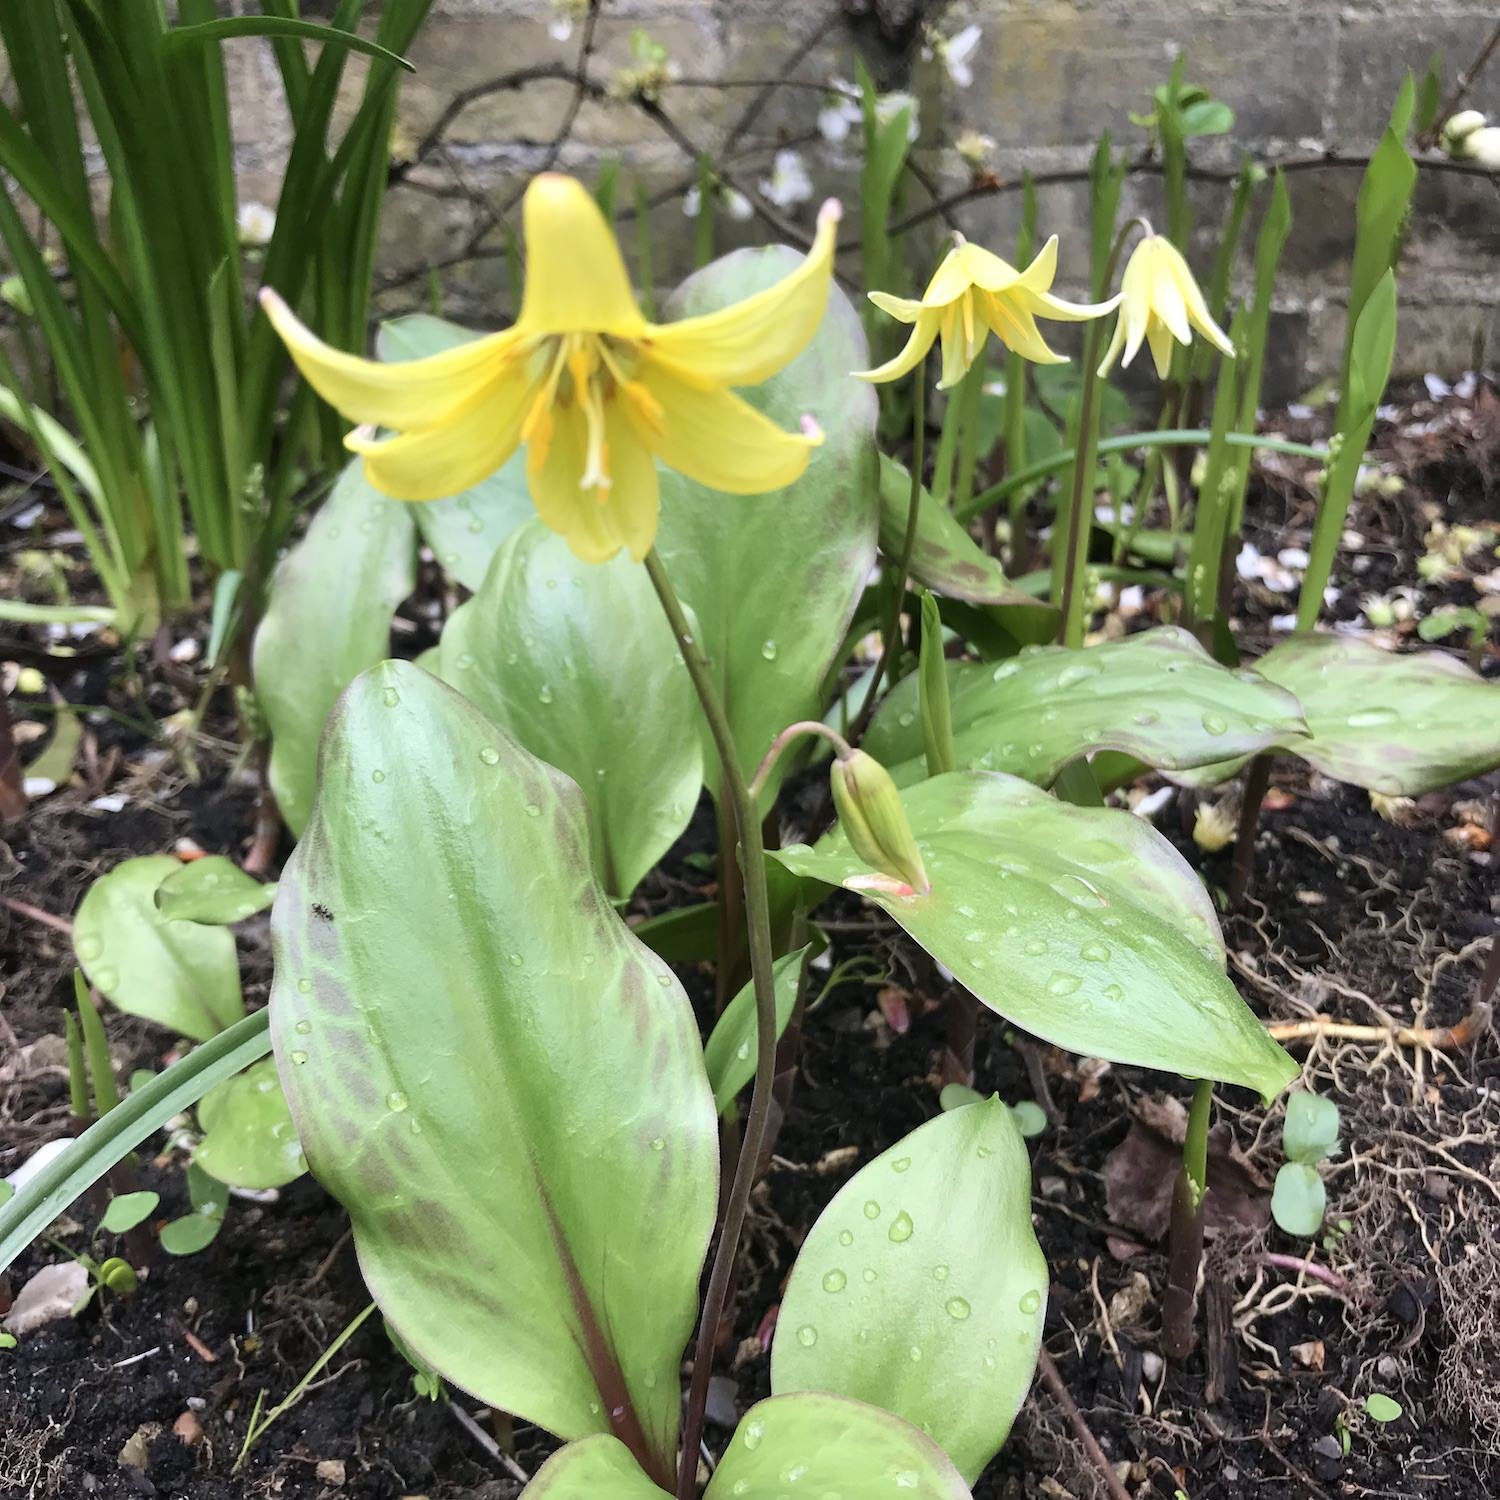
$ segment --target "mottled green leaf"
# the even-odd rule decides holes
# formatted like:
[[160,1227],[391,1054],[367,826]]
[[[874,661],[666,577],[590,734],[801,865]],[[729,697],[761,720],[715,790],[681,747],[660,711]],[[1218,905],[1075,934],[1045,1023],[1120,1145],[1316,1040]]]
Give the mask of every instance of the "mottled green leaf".
[[[933,885],[930,894],[903,896],[864,886],[864,893],[987,1005],[1033,1034],[1073,1051],[1207,1079],[1249,1085],[1269,1097],[1297,1073],[1296,1065],[1268,1036],[1225,977],[1223,943],[1212,902],[1199,879],[1165,839],[1129,812],[1066,805],[1016,777],[969,770],[933,778],[904,789],[901,798]],[[815,847],[793,846],[774,855],[797,874],[859,889],[869,875],[837,828]]]
[[[954,746],[959,768],[1005,771],[1045,786],[1072,758],[1103,749],[1122,751],[1150,766],[1178,769],[1254,752],[1297,735],[1303,726],[1296,698],[1250,673],[1230,671],[1214,661],[1185,629],[1162,626],[1120,642],[1077,650],[1036,646],[997,664],[961,662],[948,663]],[[901,681],[878,710],[863,745],[905,786],[925,773],[916,677]]]
[[674,976],[617,917],[592,867],[583,801],[574,783],[524,752],[455,692],[410,664],[387,662],[357,678],[329,719],[315,815],[284,872],[273,914],[272,1033],[281,1074],[313,1172],[348,1208],[368,1287],[405,1342],[447,1380],[566,1439],[612,1431],[667,1479],[676,1447],[679,1360],[694,1321],[697,1280],[716,1204],[716,1124],[693,1010]]
[[[447,499],[411,504],[411,514],[422,536],[445,571],[467,589],[478,592],[498,547],[514,530],[535,514],[527,483],[524,451],[518,451],[493,475],[468,491]],[[382,323],[377,338],[377,356],[392,362],[423,357],[459,345],[478,336],[469,330],[430,315],[414,314]]]
[[933,1118],[862,1168],[823,1210],[806,1238],[783,1297],[772,1354],[772,1386],[778,1393],[818,1390],[852,1397],[894,1413],[933,1437],[971,1485],[1003,1442],[1032,1380],[1042,1333],[1049,1272],[1030,1223],[1031,1165],[1023,1140],[1007,1106],[996,1097]]
[[625,898],[674,843],[690,819],[702,785],[701,710],[671,632],[644,569],[623,555],[602,566],[579,561],[563,539],[534,517],[503,542],[478,593],[452,615],[442,634],[438,673],[530,752],[573,778],[589,806],[592,843],[602,881],[612,895]]
[[256,696],[273,736],[267,775],[283,817],[295,836],[306,826],[315,787],[318,743],[329,708],[355,675],[390,654],[390,623],[397,605],[412,591],[415,579],[415,533],[411,507],[380,495],[364,480],[359,459],[348,466],[301,541],[279,563],[271,583],[268,607],[254,638],[253,663]]
[[192,1160],[201,1170],[229,1186],[257,1189],[278,1187],[302,1175],[307,1167],[273,1059],[265,1058],[213,1090],[199,1103],[198,1118],[204,1133]]
[[245,919],[270,906],[275,896],[276,885],[256,880],[225,856],[211,855],[185,863],[164,878],[155,890],[155,903],[162,915],[170,920],[187,921],[212,926],[226,926]]
[[80,905],[73,928],[74,953],[90,982],[121,1011],[148,1019],[197,1041],[207,1040],[244,1015],[234,938],[228,930],[171,920],[156,908],[155,892],[164,879],[182,867],[170,854],[128,859],[92,885]]
[[[1055,613],[1043,602],[1021,592],[1010,583],[998,561],[983,551],[947,508],[935,502],[924,486],[919,504],[918,527],[911,562],[911,577],[936,593],[975,604],[1010,605],[1042,615]],[[879,493],[880,503],[879,544],[882,555],[893,560],[900,558],[907,524],[910,495],[910,470],[884,453],[880,457]]]
[[704,1500],[778,1500],[790,1494],[819,1498],[838,1493],[854,1500],[970,1500],[969,1490],[952,1462],[927,1435],[892,1413],[847,1397],[811,1392],[778,1394],[751,1407],[740,1423],[705,1492]]
[[523,1500],[671,1500],[671,1492],[662,1489],[648,1478],[627,1447],[610,1435],[594,1435],[568,1444],[551,1456],[535,1474],[522,1492]]
[[[747,982],[723,1010],[704,1048],[704,1059],[717,1110],[722,1114],[754,1076],[757,1050],[757,1018],[753,982]],[[776,960],[773,966],[776,1008],[776,1033],[779,1038],[784,1031],[795,1007],[803,962],[813,946],[809,944]]]
[[[795,430],[804,414],[812,414],[827,435],[801,478],[785,490],[762,495],[724,495],[667,470],[662,472],[662,516],[657,545],[676,587],[693,608],[719,693],[725,702],[746,774],[753,772],[774,734],[794,720],[821,716],[820,690],[874,563],[879,507],[874,434],[877,406],[874,388],[847,375],[866,366],[866,343],[849,299],[835,286],[821,327],[808,348],[780,374],[741,395],[783,428]],[[673,308],[677,316],[702,314],[752,294],[786,275],[800,260],[791,250],[777,248],[737,251],[706,267],[682,285]],[[705,754],[706,775],[717,787],[717,761],[710,747]],[[767,788],[768,801],[780,779],[776,775]]]

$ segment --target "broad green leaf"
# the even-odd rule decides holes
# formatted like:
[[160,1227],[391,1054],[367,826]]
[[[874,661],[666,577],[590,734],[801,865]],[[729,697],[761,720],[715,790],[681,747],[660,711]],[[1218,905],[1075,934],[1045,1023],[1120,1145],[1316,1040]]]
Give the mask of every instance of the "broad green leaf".
[[[421,535],[446,573],[472,592],[478,592],[499,546],[515,529],[536,515],[527,484],[524,452],[518,451],[493,475],[468,491],[447,499],[412,504],[411,511]],[[430,315],[416,313],[381,324],[376,343],[378,357],[391,362],[424,357],[457,346],[478,336],[469,330]]]
[[612,896],[626,897],[675,842],[691,818],[702,785],[701,710],[673,637],[644,569],[622,556],[602,566],[578,561],[563,539],[534,517],[503,542],[478,593],[453,614],[443,632],[437,672],[532,754],[569,775],[583,791],[599,875]]
[[198,1118],[204,1133],[192,1160],[202,1171],[228,1186],[256,1189],[280,1187],[308,1170],[273,1059],[265,1058],[213,1090],[199,1103]]
[[639,939],[661,957],[672,963],[692,963],[712,960],[716,952],[718,925],[718,906],[716,902],[703,902],[662,912],[646,918],[631,928]]
[[927,1435],[892,1413],[850,1398],[818,1392],[776,1394],[750,1408],[739,1425],[706,1490],[703,1500],[781,1500],[790,1493],[820,1498],[836,1493],[860,1500],[970,1500],[970,1492],[948,1456]]
[[1364,1410],[1376,1421],[1383,1424],[1393,1422],[1399,1419],[1403,1413],[1403,1407],[1392,1398],[1382,1393],[1372,1393],[1365,1398]]
[[226,926],[245,919],[270,906],[275,896],[275,884],[256,880],[225,856],[211,855],[183,864],[164,878],[155,891],[155,905],[165,918],[214,926]]
[[169,920],[155,905],[155,891],[165,878],[182,867],[170,854],[131,858],[93,883],[80,906],[72,929],[74,952],[89,981],[120,1010],[158,1023],[194,1040],[205,1041],[241,1018],[244,1012],[234,938],[228,930]]
[[0,1271],[9,1266],[26,1246],[72,1203],[160,1127],[197,1102],[212,1086],[269,1052],[268,1015],[264,1010],[251,1014],[173,1064],[136,1090],[74,1140],[7,1202],[0,1193]]
[[[723,1115],[741,1091],[754,1078],[757,1047],[757,1019],[753,983],[748,981],[723,1010],[705,1046],[704,1059],[717,1110]],[[776,1009],[776,1031],[778,1039],[782,1035],[794,1010],[804,961],[813,946],[809,944],[776,960],[773,966]]]
[[153,1191],[145,1190],[127,1193],[111,1198],[100,1220],[99,1227],[102,1231],[120,1234],[136,1227],[154,1212],[160,1201],[159,1194]]
[[[823,322],[808,348],[784,371],[741,395],[781,427],[795,431],[804,413],[813,415],[827,436],[800,479],[784,490],[762,495],[724,495],[667,470],[662,473],[662,516],[657,545],[676,587],[694,611],[719,694],[727,709],[746,776],[753,772],[775,733],[797,719],[820,717],[824,708],[819,694],[874,562],[879,508],[874,433],[877,403],[872,387],[846,377],[865,364],[866,346],[858,319],[844,294],[834,286]],[[800,258],[780,247],[735,252],[695,273],[680,289],[673,310],[683,316],[705,313],[760,290],[787,274]],[[716,790],[720,772],[705,731],[705,773]],[[777,775],[767,788],[767,802],[780,782]]]
[[1299,1091],[1289,1095],[1286,1101],[1283,1129],[1283,1150],[1288,1160],[1314,1166],[1335,1153],[1339,1142],[1340,1118],[1338,1107],[1330,1100],[1306,1091]]
[[772,1355],[772,1386],[778,1393],[819,1390],[849,1396],[897,1414],[935,1439],[970,1485],[1001,1445],[1030,1385],[1042,1334],[1049,1273],[1030,1221],[1031,1164],[1012,1113],[997,1096],[937,1116],[863,1167],[822,1211],[802,1246],[782,1300]]
[[315,787],[318,743],[329,708],[354,676],[390,654],[390,620],[415,583],[415,534],[411,507],[378,494],[365,480],[357,458],[345,470],[300,542],[283,558],[272,577],[268,607],[255,636],[253,662],[256,698],[273,734],[268,774],[283,817],[295,836],[301,833],[309,816]]
[[1271,1204],[1272,1214],[1277,1224],[1287,1233],[1301,1237],[1315,1235],[1322,1226],[1326,1209],[1326,1188],[1315,1167],[1299,1162],[1287,1162],[1281,1166],[1274,1181]]
[[569,1443],[551,1456],[535,1474],[521,1493],[525,1500],[607,1500],[671,1500],[671,1491],[665,1491],[648,1478],[628,1448],[613,1436],[600,1434]]
[[272,1030],[283,1083],[313,1172],[349,1209],[364,1275],[383,1312],[414,1351],[456,1386],[567,1439],[611,1431],[667,1477],[676,1445],[679,1361],[694,1320],[699,1270],[714,1217],[717,1152],[714,1111],[693,1010],[671,971],[628,932],[594,873],[583,801],[573,782],[524,752],[452,689],[407,663],[387,662],[356,679],[329,719],[314,817],[285,870],[273,914]]
[[[948,663],[953,739],[959,768],[1005,771],[1042,785],[1050,783],[1066,763],[1084,753],[1107,749],[1123,752],[1150,766],[1178,769],[1224,759],[1226,748],[1245,755],[1293,737],[1303,728],[1296,697],[1249,673],[1234,673],[1215,662],[1185,629],[1161,626],[1128,639],[1081,650],[1037,646],[998,663]],[[875,716],[863,746],[905,786],[924,774],[917,680],[912,675],[897,685]]]
[[[912,556],[911,573],[916,580],[938,594],[975,604],[1012,605],[1033,613],[1050,614],[1049,606],[1013,588],[998,561],[983,551],[947,508],[935,502],[924,486],[919,505],[917,534]],[[891,560],[899,559],[904,541],[910,495],[910,470],[891,457],[881,454],[879,477],[879,544],[882,555]]]
[[[1455,658],[1440,652],[1390,653],[1354,636],[1310,633],[1287,638],[1254,664],[1254,671],[1295,695],[1303,706],[1310,736],[1280,745],[1331,777],[1387,795],[1415,796],[1480,775],[1500,765],[1500,686],[1484,680]],[[1202,768],[1180,781],[1211,786],[1234,776],[1244,762],[1239,760]]]
[[1223,973],[1224,949],[1213,905],[1198,877],[1164,838],[1129,812],[1064,804],[1016,777],[961,770],[905,788],[901,798],[933,885],[929,895],[899,896],[866,885],[870,874],[837,828],[815,847],[793,846],[774,855],[797,874],[861,890],[987,1005],[1034,1035],[1075,1052],[1254,1088],[1270,1097],[1298,1071],[1245,1005]]

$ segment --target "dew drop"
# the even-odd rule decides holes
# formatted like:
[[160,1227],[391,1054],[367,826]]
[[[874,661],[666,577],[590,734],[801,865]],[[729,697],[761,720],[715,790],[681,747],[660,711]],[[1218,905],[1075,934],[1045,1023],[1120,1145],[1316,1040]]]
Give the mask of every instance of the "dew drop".
[[1118,1002],[1124,998],[1123,988],[1117,984],[1112,983],[1104,987],[1101,993],[1104,998],[1112,1002]]
[[310,1021],[305,1018],[296,1022],[293,1029],[297,1034],[306,1036],[312,1032],[312,1025]]
[[1085,961],[1094,962],[1106,962],[1111,956],[1111,950],[1107,944],[1099,941],[1090,941],[1084,945],[1080,951],[1080,955]]
[[758,1420],[745,1423],[743,1434],[743,1441],[746,1448],[753,1451],[759,1447],[764,1435],[764,1423]]
[[541,703],[545,704],[549,704],[553,702],[554,695],[550,684],[543,683],[538,692],[538,698]]
[[935,1280],[942,1282],[946,1281],[950,1273],[950,1268],[945,1264],[940,1264],[933,1267],[932,1274]]
[[907,1157],[901,1157],[892,1162],[892,1169],[898,1173],[903,1173],[910,1169],[911,1163],[911,1158]]
[[845,1229],[840,1232],[839,1237],[839,1241],[841,1245],[848,1246],[852,1245],[854,1237],[852,1231]]
[[984,1367],[988,1370],[996,1370],[997,1362],[993,1355],[985,1355],[983,1361]]
[[1046,985],[1048,993],[1056,997],[1064,997],[1075,993],[1080,987],[1082,982],[1080,976],[1065,971],[1057,970],[1052,973]]
[[94,976],[98,988],[102,991],[107,993],[114,989],[119,983],[119,974],[113,967],[104,967],[97,970]]
[[898,724],[902,727],[909,727],[916,722],[916,714],[910,711],[905,711],[898,716]]
[[843,1291],[847,1284],[846,1274],[840,1269],[835,1268],[827,1272],[822,1279],[822,1285],[825,1292],[836,1293]]
[[742,1041],[736,1051],[736,1056],[738,1060],[743,1061],[748,1060],[750,1056],[750,1045],[748,1041]]
[[371,776],[372,781],[377,784],[384,782],[385,778],[385,772],[378,768],[372,771]]
[[993,670],[992,680],[997,683],[1005,680],[1020,670],[1019,663],[1012,661],[1002,663]]
[[87,962],[98,958],[102,951],[102,942],[97,936],[89,935],[79,939],[75,946],[79,958]]
[[976,1148],[976,1155],[980,1158],[987,1158],[993,1155],[993,1148],[986,1145],[981,1145]]
[[304,977],[297,980],[297,987],[300,993],[310,993],[313,988],[312,981],[308,978]]
[[1227,732],[1228,726],[1227,721],[1220,715],[1213,713],[1204,713],[1201,719],[1202,726],[1207,733],[1213,736],[1220,736]]
[[1041,1295],[1034,1288],[1024,1293],[1019,1301],[1019,1310],[1026,1315],[1033,1315],[1041,1308]]
[[300,1066],[304,1064],[308,1061],[308,1055],[306,1051],[300,1050],[293,1050],[290,1054],[290,1058],[294,1065]]
[[807,1474],[807,1466],[803,1464],[791,1464],[782,1470],[780,1476],[783,1483],[794,1484]]
[[472,534],[477,534],[483,531],[484,525],[482,519],[476,516],[470,519],[467,530]]
[[731,1493],[735,1495],[743,1495],[749,1492],[750,1486],[750,1480],[742,1478],[736,1481],[731,1488]]
[[1024,950],[1028,955],[1037,956],[1044,954],[1047,950],[1047,943],[1041,939],[1030,939],[1024,946]]
[[662,973],[657,975],[657,981],[660,986],[664,988],[670,988],[674,981],[674,976],[670,973]]
[[903,1243],[910,1239],[914,1230],[914,1224],[908,1213],[903,1210],[899,1212],[891,1224],[888,1233],[888,1238],[895,1243]]
[[811,1347],[816,1344],[818,1335],[815,1326],[806,1323],[797,1329],[796,1336],[798,1343],[804,1347]]
[[1399,715],[1395,709],[1388,707],[1373,707],[1355,711],[1349,715],[1347,721],[1349,726],[1356,729],[1381,727],[1397,722]]
[[949,1316],[956,1320],[965,1320],[970,1316],[972,1309],[968,1301],[961,1297],[952,1297],[945,1305],[945,1309]]
[[872,1267],[866,1267],[862,1272],[862,1279],[867,1283],[874,1283],[877,1279],[878,1274]]
[[659,1136],[652,1139],[649,1144],[652,1151],[659,1153],[664,1151],[666,1145],[664,1138]]
[[1157,711],[1149,709],[1143,709],[1134,714],[1134,722],[1141,726],[1150,726],[1160,722],[1160,715]]
[[479,757],[484,764],[492,766],[498,764],[500,757],[499,751],[492,746],[484,746],[479,753]]
[[768,661],[774,661],[778,653],[778,648],[777,644],[774,640],[768,639],[763,643],[761,650],[761,654],[764,659]]
[[395,1112],[403,1112],[408,1108],[409,1102],[405,1094],[399,1091],[391,1091],[386,1098],[387,1107]]
[[912,1362],[920,1362],[923,1357],[923,1352],[919,1346],[913,1345],[909,1347],[908,1353],[909,1357]]
[[525,812],[527,816],[534,818],[540,817],[542,811],[540,805],[533,803],[529,803],[525,805]]
[[474,658],[470,653],[461,653],[457,659],[456,666],[461,670],[467,671],[473,667],[475,663]]
[[869,1199],[864,1205],[864,1214],[867,1219],[873,1220],[879,1217],[881,1212],[881,1207],[878,1202]]
[[[898,1488],[909,1489],[916,1488],[919,1483],[919,1476],[915,1471],[907,1470],[893,1472],[892,1478]],[[914,1349],[911,1354],[914,1359],[920,1359],[920,1352]]]
[[398,691],[393,687],[387,687],[383,690],[382,699],[386,707],[395,707],[399,705],[400,699]]

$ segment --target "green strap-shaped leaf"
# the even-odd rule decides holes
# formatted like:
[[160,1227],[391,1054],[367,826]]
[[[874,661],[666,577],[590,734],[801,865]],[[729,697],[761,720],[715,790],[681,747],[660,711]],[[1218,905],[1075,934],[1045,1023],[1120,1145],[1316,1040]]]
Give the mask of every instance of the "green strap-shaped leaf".
[[827,1393],[796,1392],[776,1395],[753,1406],[743,1418],[705,1492],[705,1500],[780,1500],[791,1495],[824,1498],[835,1493],[853,1500],[971,1500],[968,1488],[949,1457],[928,1436],[896,1415],[859,1401]]
[[671,1475],[678,1423],[680,1357],[694,1321],[698,1275],[715,1212],[717,1147],[714,1111],[692,1008],[672,973],[618,919],[593,869],[583,801],[574,783],[523,751],[454,691],[412,665],[389,661],[357,678],[329,718],[316,811],[283,876],[273,914],[272,1033],[283,1083],[313,1172],[348,1208],[370,1292],[410,1347],[453,1384],[567,1439],[613,1431],[659,1480]]
[[[753,982],[747,982],[723,1010],[705,1046],[704,1059],[717,1110],[724,1114],[739,1093],[754,1077],[756,1061],[757,1021]],[[773,966],[777,1038],[783,1034],[795,1008],[803,963],[813,945],[809,944],[776,960]]]
[[270,906],[275,896],[276,885],[256,880],[225,856],[211,855],[181,865],[162,880],[154,892],[155,905],[165,918],[214,926],[226,926],[245,919]]
[[896,1413],[936,1440],[970,1485],[1002,1444],[1031,1382],[1042,1332],[1049,1273],[1030,1224],[1031,1165],[1012,1113],[997,1097],[937,1116],[862,1168],[835,1196],[807,1235],[783,1297],[772,1354],[772,1386],[778,1392],[821,1390],[852,1397]]
[[280,562],[272,579],[268,607],[254,638],[253,661],[256,696],[273,736],[267,775],[284,819],[295,836],[301,833],[309,817],[316,780],[317,748],[329,708],[355,675],[390,654],[390,620],[415,583],[415,532],[411,507],[378,494],[363,478],[360,459],[349,464],[302,539]]
[[454,613],[443,632],[437,672],[530,752],[573,778],[589,806],[592,841],[601,880],[612,895],[625,898],[686,828],[702,786],[702,759],[695,692],[644,569],[622,556],[603,566],[580,562],[562,539],[534,517],[503,542],[477,595]]
[[194,1040],[205,1041],[242,1018],[244,1011],[234,939],[228,930],[171,920],[156,907],[155,893],[165,878],[183,868],[170,854],[129,859],[91,885],[75,917],[73,932],[74,953],[90,982],[120,1010],[155,1022]]
[[[918,526],[911,562],[911,576],[936,593],[978,605],[1010,605],[1044,616],[1054,613],[1047,604],[1019,591],[1010,583],[998,561],[983,551],[946,507],[934,501],[924,485],[919,505]],[[888,559],[899,559],[903,545],[910,497],[910,470],[884,453],[880,457],[879,488],[880,509],[879,542],[881,553]]]
[[773,856],[798,874],[860,889],[989,1007],[1032,1033],[1077,1053],[1253,1087],[1270,1097],[1296,1074],[1296,1065],[1268,1036],[1224,975],[1223,944],[1212,902],[1194,872],[1161,836],[1130,812],[1066,805],[1013,776],[961,770],[905,788],[901,798],[932,884],[929,895],[898,896],[866,883],[870,874],[837,828],[814,848],[793,846]]
[[[721,700],[725,702],[746,774],[753,772],[775,733],[794,720],[821,716],[820,685],[837,652],[874,561],[879,509],[874,434],[877,404],[873,387],[847,377],[866,363],[866,345],[856,314],[841,290],[833,287],[824,319],[812,342],[788,368],[761,385],[739,394],[783,428],[794,430],[809,413],[826,434],[801,478],[784,490],[762,495],[724,495],[667,470],[662,473],[662,516],[657,545],[677,588],[694,610]],[[712,263],[683,284],[673,306],[679,316],[702,314],[759,291],[785,275],[800,259],[788,249],[741,250]],[[711,786],[717,788],[717,760],[709,749],[704,761]],[[767,786],[767,801],[773,794],[779,775]]]
[[[957,767],[1003,771],[1046,786],[1069,760],[1100,749],[1121,750],[1149,766],[1180,769],[1224,759],[1226,750],[1245,755],[1297,736],[1304,728],[1296,697],[1248,672],[1233,672],[1216,663],[1186,630],[1163,626],[1122,641],[1081,650],[1037,646],[999,663],[949,663],[949,690]],[[926,774],[916,679],[913,675],[898,683],[876,715],[863,745],[903,786]]]
[[193,1163],[218,1181],[235,1187],[261,1189],[278,1187],[302,1175],[308,1169],[273,1060],[267,1057],[211,1091],[201,1101],[198,1113],[204,1135],[194,1153]]
[[[447,499],[412,504],[410,510],[423,539],[446,572],[473,593],[480,589],[498,547],[516,528],[536,515],[527,483],[524,451],[518,451],[493,475],[468,491]],[[378,357],[390,361],[416,359],[451,348],[477,337],[472,331],[427,314],[413,314],[381,324],[376,343]]]
[[[1387,795],[1417,796],[1500,767],[1500,685],[1484,680],[1455,658],[1438,651],[1392,654],[1354,636],[1309,633],[1284,640],[1253,665],[1255,673],[1295,695],[1304,707],[1309,734],[1279,744],[1331,777]],[[1203,767],[1174,779],[1195,785],[1215,785],[1233,777],[1245,764],[1243,758]]]

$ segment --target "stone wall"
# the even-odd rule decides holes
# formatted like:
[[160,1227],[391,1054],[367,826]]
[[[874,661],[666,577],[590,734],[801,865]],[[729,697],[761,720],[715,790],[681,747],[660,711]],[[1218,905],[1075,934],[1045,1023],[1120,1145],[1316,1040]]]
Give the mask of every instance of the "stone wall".
[[[963,188],[973,174],[953,146],[966,127],[994,138],[993,172],[1012,183],[1024,167],[1044,177],[1084,168],[1101,129],[1134,153],[1145,141],[1128,112],[1144,110],[1179,49],[1188,55],[1188,76],[1231,105],[1238,119],[1232,136],[1193,142],[1196,164],[1228,173],[1245,150],[1266,161],[1366,155],[1380,135],[1404,70],[1420,70],[1440,50],[1450,76],[1469,63],[1497,20],[1494,8],[1475,0],[1262,0],[1246,5],[1194,0],[889,0],[700,0],[604,0],[589,73],[603,85],[632,63],[631,34],[641,27],[666,48],[681,78],[661,95],[674,132],[629,101],[586,96],[554,154],[558,164],[591,179],[609,158],[621,160],[619,205],[647,194],[656,280],[667,286],[691,266],[694,223],[681,210],[694,174],[689,146],[706,151],[752,189],[769,176],[777,149],[799,150],[816,191],[785,213],[805,229],[825,192],[857,205],[858,133],[831,143],[817,129],[826,95],[805,85],[852,77],[858,53],[884,88],[912,88],[921,101],[917,162],[940,193]],[[407,166],[386,210],[379,305],[390,312],[427,304],[433,285],[421,268],[437,264],[444,311],[477,322],[499,322],[510,312],[509,278],[500,234],[475,238],[491,211],[509,205],[529,174],[552,159],[576,89],[560,77],[479,97],[451,121],[438,147]],[[1500,198],[1490,178],[1423,171],[1401,275],[1400,373],[1458,372],[1495,328],[1500,301]],[[1359,168],[1321,164],[1290,175],[1295,222],[1284,260],[1271,394],[1287,397],[1331,372],[1340,348]],[[411,156],[457,94],[519,69],[574,68],[581,29],[560,40],[548,28],[556,13],[546,0],[439,0],[411,55],[418,72],[404,84],[396,147]],[[245,196],[270,193],[288,140],[273,64],[259,43],[233,44]],[[1039,189],[1040,229],[1062,237],[1062,280],[1077,291],[1087,250],[1086,187],[1070,180]],[[1006,254],[1014,239],[1019,195],[1009,191],[965,203],[953,216],[964,232]],[[920,48],[924,24],[949,37],[975,21],[983,30],[964,88]],[[1227,192],[1220,183],[1194,183],[1200,266],[1209,257]],[[776,89],[752,123],[735,131],[755,88],[701,86],[697,80],[759,80],[784,76],[800,85]],[[1144,171],[1128,180],[1124,210],[1160,217],[1160,179]],[[718,248],[775,236],[767,224],[719,214]],[[1500,60],[1470,100],[1500,110]],[[918,230],[920,262],[936,251],[941,221]],[[920,208],[928,199],[914,187],[907,207]]]

